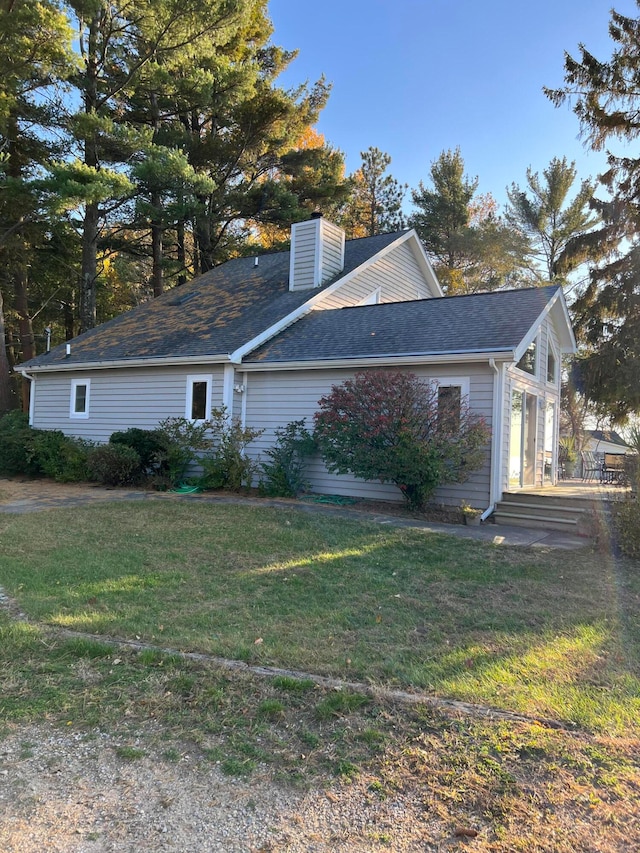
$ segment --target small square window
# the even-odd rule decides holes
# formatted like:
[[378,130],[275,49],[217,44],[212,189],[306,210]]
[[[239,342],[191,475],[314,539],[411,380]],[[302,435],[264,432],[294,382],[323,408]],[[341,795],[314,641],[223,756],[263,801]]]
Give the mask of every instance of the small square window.
[[89,418],[90,388],[90,380],[85,380],[72,380],[71,388],[70,413],[70,418]]

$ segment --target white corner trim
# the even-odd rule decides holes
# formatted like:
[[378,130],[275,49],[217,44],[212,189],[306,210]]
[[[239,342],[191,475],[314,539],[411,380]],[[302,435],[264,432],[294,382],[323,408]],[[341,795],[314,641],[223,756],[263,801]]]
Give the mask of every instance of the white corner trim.
[[225,364],[223,371],[223,386],[222,403],[225,410],[227,420],[231,421],[233,413],[233,401],[234,389],[235,369],[233,364]]

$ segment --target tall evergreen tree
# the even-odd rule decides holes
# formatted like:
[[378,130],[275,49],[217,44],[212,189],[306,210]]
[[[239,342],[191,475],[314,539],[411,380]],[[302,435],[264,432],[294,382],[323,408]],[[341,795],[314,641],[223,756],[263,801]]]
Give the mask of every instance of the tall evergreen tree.
[[[3,297],[0,302],[0,412],[11,402],[10,363],[15,357],[29,358],[35,354],[33,325],[29,294],[33,250],[48,229],[37,184],[44,165],[58,151],[55,134],[47,133],[58,121],[57,86],[71,67],[71,38],[67,20],[55,0],[1,0],[0,5],[0,189],[0,287]],[[5,312],[17,325],[20,343],[18,354],[12,347],[11,360],[7,356],[6,335],[12,332],[13,322],[6,323]]]
[[[576,327],[585,351],[581,360],[582,386],[588,398],[607,410],[614,420],[622,421],[631,413],[640,411],[640,192],[640,159],[629,154],[619,155],[607,150],[608,168],[599,180],[610,193],[609,200],[595,200],[593,205],[603,218],[603,226],[582,237],[582,245],[600,252],[608,258],[590,275],[590,282],[574,305]],[[581,45],[579,59],[565,55],[565,86],[545,91],[555,105],[571,102],[586,138],[594,150],[602,150],[612,141],[632,142],[640,137],[638,79],[640,75],[640,17],[627,17],[612,10],[608,32],[616,46],[609,61],[600,61]],[[640,11],[640,0],[635,1]]]
[[400,230],[406,226],[402,206],[407,187],[386,172],[391,163],[391,156],[375,147],[370,147],[361,153],[362,165],[350,178],[350,194],[342,208],[338,213],[337,220],[343,227],[350,237],[374,236],[376,234]]
[[531,169],[527,169],[527,188],[523,191],[515,182],[507,192],[510,204],[506,212],[507,222],[517,229],[521,229],[530,239],[536,259],[541,267],[541,279],[549,281],[566,281],[568,275],[590,257],[587,249],[577,238],[592,230],[599,223],[599,217],[588,208],[594,192],[594,185],[588,180],[582,181],[573,199],[567,198],[576,180],[575,161],[569,164],[566,158],[552,158],[548,167],[542,172],[542,177]]
[[442,152],[430,168],[431,187],[427,186],[421,181],[418,190],[412,190],[412,200],[417,209],[409,219],[409,225],[415,229],[432,261],[445,290],[450,293],[460,293],[494,289],[505,284],[517,285],[527,269],[528,244],[526,238],[506,225],[497,214],[497,206],[493,200],[474,198],[478,185],[478,178],[469,178],[465,173],[464,162],[459,148]]

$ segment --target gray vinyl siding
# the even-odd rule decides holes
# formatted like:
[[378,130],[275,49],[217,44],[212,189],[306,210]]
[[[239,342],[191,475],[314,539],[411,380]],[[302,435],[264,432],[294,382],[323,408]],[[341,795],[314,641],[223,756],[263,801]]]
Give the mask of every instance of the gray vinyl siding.
[[[248,373],[246,412],[246,426],[265,430],[259,439],[250,445],[248,452],[254,457],[261,455],[274,441],[274,431],[294,420],[305,420],[308,429],[313,429],[313,415],[317,411],[319,398],[330,392],[332,386],[352,377],[354,372],[347,369],[317,370],[254,372]],[[401,493],[395,486],[373,482],[366,482],[350,475],[339,476],[329,473],[319,458],[314,458],[309,464],[308,475],[312,491],[319,493],[345,495],[362,498],[395,501],[403,501]],[[470,381],[470,404],[473,411],[484,416],[491,426],[492,408],[493,376],[488,367],[483,368],[456,365],[445,368],[417,368],[412,371],[424,378],[468,377]],[[451,485],[439,489],[434,498],[436,502],[458,506],[463,500],[482,508],[488,507],[490,474],[489,451],[487,447],[487,458],[483,469],[475,473],[466,483]]]
[[[138,369],[134,368],[49,374],[39,374],[32,392],[34,396],[34,427],[44,429],[56,429],[68,434],[100,442],[107,442],[112,432],[133,427],[152,429],[166,417],[185,417],[187,375],[212,375],[212,406],[220,406],[222,402],[222,367],[218,365],[206,366],[200,365],[193,368]],[[90,379],[90,396],[89,417],[85,419],[72,419],[69,414],[72,379]]]
[[380,302],[396,302],[428,298],[433,296],[425,280],[424,275],[409,245],[405,242],[392,250],[352,278],[344,285],[326,296],[315,307],[325,309],[337,308],[356,305],[380,288]]
[[342,271],[344,264],[344,232],[336,226],[326,220],[314,219],[294,225],[292,232],[292,282],[289,287],[295,290],[316,287],[329,280]]

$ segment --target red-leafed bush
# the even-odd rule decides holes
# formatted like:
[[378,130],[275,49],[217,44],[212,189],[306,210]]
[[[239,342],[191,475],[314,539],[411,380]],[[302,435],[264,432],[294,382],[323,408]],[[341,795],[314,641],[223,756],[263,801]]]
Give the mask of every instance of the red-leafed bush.
[[315,414],[315,436],[328,469],[335,473],[351,473],[365,480],[377,480],[398,485],[412,509],[420,509],[439,485],[452,482],[462,482],[483,465],[490,432],[484,419],[470,412],[467,401],[451,389],[419,378],[415,374],[389,371],[358,372],[354,378],[332,388],[332,392],[319,401],[320,410]]

